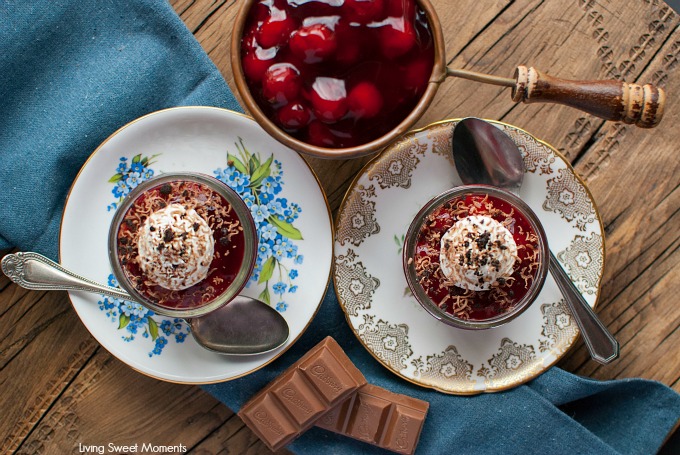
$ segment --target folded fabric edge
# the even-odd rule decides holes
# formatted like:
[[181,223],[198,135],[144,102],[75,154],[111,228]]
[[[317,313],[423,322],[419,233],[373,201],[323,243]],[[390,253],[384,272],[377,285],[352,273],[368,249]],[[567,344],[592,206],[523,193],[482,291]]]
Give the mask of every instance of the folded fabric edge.
[[5,238],[0,235],[0,251],[12,249],[11,248],[14,246],[8,242]]

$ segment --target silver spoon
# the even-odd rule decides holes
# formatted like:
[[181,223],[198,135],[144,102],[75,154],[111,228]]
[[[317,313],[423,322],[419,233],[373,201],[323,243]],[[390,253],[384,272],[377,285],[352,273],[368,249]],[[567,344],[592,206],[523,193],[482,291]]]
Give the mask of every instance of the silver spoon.
[[[280,347],[289,339],[289,328],[287,322],[279,313],[264,302],[246,296],[238,296],[228,304],[203,316],[185,320],[190,327],[192,335],[199,345],[207,349],[221,354],[242,355],[252,355],[265,353]],[[133,298],[123,290],[103,285],[78,275],[45,257],[34,252],[20,252],[15,254],[9,254],[3,257],[1,263],[2,270],[9,279],[23,288],[37,290],[71,290],[98,293],[133,302]]]
[[[524,174],[524,163],[518,147],[507,134],[488,122],[474,118],[465,118],[456,125],[453,135],[453,156],[456,168],[464,184],[484,184],[499,187],[517,195],[522,185]],[[576,321],[592,359],[602,364],[608,364],[619,356],[619,344],[613,336],[599,319],[575,286],[551,251],[549,259],[549,270],[566,300]]]

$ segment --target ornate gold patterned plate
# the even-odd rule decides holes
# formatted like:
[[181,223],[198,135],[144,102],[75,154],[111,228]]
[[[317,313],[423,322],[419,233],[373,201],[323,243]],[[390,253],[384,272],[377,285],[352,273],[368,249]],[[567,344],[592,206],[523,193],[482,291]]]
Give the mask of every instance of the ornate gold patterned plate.
[[[427,313],[410,294],[402,268],[401,251],[405,234],[413,217],[428,200],[445,190],[461,184],[450,154],[452,130],[457,120],[447,120],[407,134],[368,164],[353,182],[342,204],[337,220],[334,257],[335,265],[334,278],[337,295],[351,328],[368,351],[388,369],[408,381],[447,393],[471,394],[504,390],[532,379],[555,363],[575,343],[578,329],[553,279],[549,276],[536,302],[520,317],[501,327],[483,331],[466,331],[442,324]],[[507,132],[520,148],[527,169],[520,195],[538,215],[546,230],[552,249],[590,305],[594,307],[598,299],[604,264],[603,226],[591,195],[569,164],[555,149],[524,131],[510,125],[494,122],[497,127]]]

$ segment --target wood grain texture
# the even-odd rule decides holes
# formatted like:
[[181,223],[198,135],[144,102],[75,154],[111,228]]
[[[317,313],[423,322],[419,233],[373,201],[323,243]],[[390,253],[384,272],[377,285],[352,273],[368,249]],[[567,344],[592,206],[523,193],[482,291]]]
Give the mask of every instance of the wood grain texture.
[[[570,0],[562,2],[542,0],[455,1],[432,0],[443,25],[449,66],[509,77],[520,64],[536,67],[561,78],[583,80],[609,78],[639,83],[653,83],[665,88],[669,96],[664,121],[653,131],[605,121],[562,105],[515,105],[508,89],[457,79],[445,81],[417,127],[447,118],[479,116],[518,125],[562,151],[589,186],[606,226],[606,267],[597,313],[616,335],[622,346],[620,359],[605,367],[591,361],[581,340],[558,365],[575,373],[600,379],[639,377],[658,380],[680,391],[680,307],[676,302],[680,291],[680,163],[677,146],[680,141],[680,120],[678,64],[680,56],[680,18],[661,0]],[[269,452],[230,410],[197,387],[163,383],[135,372],[101,348],[82,325],[63,292],[47,293],[21,290],[0,275],[0,382],[4,391],[0,398],[0,453],[78,453],[78,444],[134,443],[185,444],[191,454],[257,454]],[[233,89],[229,58],[230,30],[240,2],[235,0],[173,0],[169,1]],[[326,192],[334,213],[354,176],[370,158],[340,161],[308,158]]]

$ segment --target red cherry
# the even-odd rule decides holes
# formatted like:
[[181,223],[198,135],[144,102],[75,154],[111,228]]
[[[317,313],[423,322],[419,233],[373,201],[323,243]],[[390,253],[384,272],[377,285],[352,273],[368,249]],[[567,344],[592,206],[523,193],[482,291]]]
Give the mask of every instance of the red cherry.
[[262,87],[263,95],[271,104],[279,104],[291,102],[298,96],[301,85],[300,73],[297,68],[289,63],[279,63],[271,66],[265,71],[262,82]]
[[359,83],[349,92],[348,99],[348,104],[349,108],[357,118],[370,118],[375,116],[381,111],[383,104],[383,99],[380,92],[372,82],[364,81]]
[[383,15],[384,7],[384,0],[344,0],[344,4],[343,4],[345,16],[349,21],[364,24],[377,20]]
[[307,142],[313,145],[324,147],[335,147],[335,140],[333,135],[329,127],[323,123],[317,120],[316,120],[309,124],[308,131]]
[[412,24],[402,18],[390,18],[389,22],[378,29],[379,38],[381,51],[386,58],[393,59],[399,57],[407,53],[416,43],[416,36]]
[[353,27],[344,22],[340,22],[336,27],[337,47],[335,54],[335,60],[340,63],[347,66],[352,65],[358,62],[365,51],[368,43],[362,30],[358,27]]
[[325,59],[334,53],[337,46],[337,42],[335,34],[326,24],[316,23],[311,25],[301,27],[292,34],[289,41],[289,46],[292,52],[300,58],[306,63],[316,63]]
[[274,48],[265,50],[260,48],[256,48],[253,50],[245,53],[242,59],[242,65],[245,76],[252,82],[261,82],[267,69],[275,62],[276,53]]
[[421,57],[409,63],[402,72],[403,77],[404,89],[411,90],[418,92],[424,89],[428,82],[432,70],[433,62],[428,58]]
[[258,44],[255,36],[256,36],[257,31],[254,27],[243,34],[241,41],[241,48],[243,52],[253,52],[258,46]]
[[285,105],[278,111],[278,119],[280,124],[285,128],[291,130],[297,130],[307,125],[311,115],[307,107],[300,103],[297,102]]
[[264,21],[258,30],[257,35],[257,41],[262,47],[266,48],[285,45],[288,40],[290,35],[297,27],[296,22],[291,18],[286,16],[284,11],[282,15],[272,15]]
[[253,10],[250,12],[250,16],[255,18],[254,19],[258,22],[264,21],[269,15],[269,7],[263,3],[258,3],[253,6]]
[[400,17],[413,18],[415,14],[415,2],[411,0],[385,0],[386,4],[386,10],[387,16],[394,17]]
[[347,112],[348,108],[347,101],[347,95],[344,80],[324,77],[319,77],[314,80],[310,97],[315,115],[321,120],[327,123],[332,123],[337,121],[343,117]]

